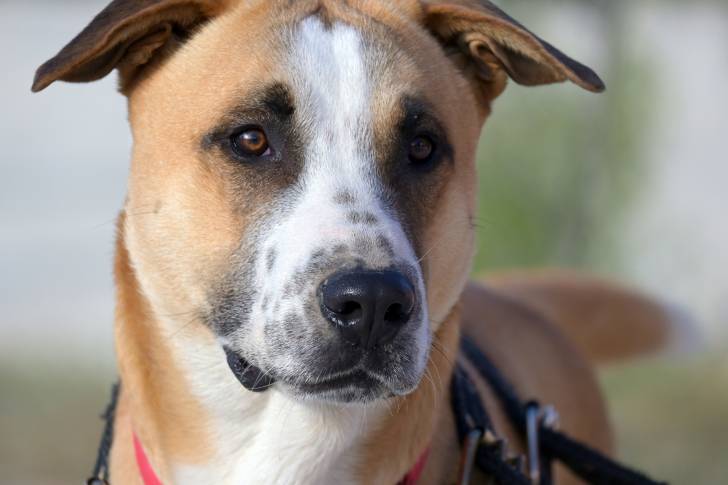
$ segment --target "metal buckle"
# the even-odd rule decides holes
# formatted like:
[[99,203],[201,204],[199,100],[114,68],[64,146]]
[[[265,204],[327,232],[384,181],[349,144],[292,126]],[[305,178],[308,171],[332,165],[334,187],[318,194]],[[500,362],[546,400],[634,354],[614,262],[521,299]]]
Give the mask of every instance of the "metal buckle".
[[[541,407],[535,400],[526,404],[525,414],[526,421],[527,459],[527,476],[533,484],[538,484],[541,479],[541,471],[539,437],[539,429],[542,427],[550,429],[557,429],[559,418],[558,414],[553,406],[547,406]],[[515,468],[521,470],[523,469],[523,460],[517,456],[509,459],[507,450],[508,446],[505,439],[499,439],[489,430],[484,431],[479,428],[474,428],[466,435],[460,458],[460,464],[457,485],[469,485],[475,462],[475,458],[478,448],[481,444],[488,447],[496,447],[502,459]]]
[[525,415],[526,413],[526,431],[528,454],[528,476],[533,484],[539,484],[541,477],[540,451],[539,442],[539,428],[542,427],[552,429],[558,429],[559,415],[553,406],[547,406],[541,407],[536,401],[531,401],[526,404]]
[[460,460],[460,465],[458,474],[457,485],[469,485],[475,465],[476,454],[480,446],[486,447],[493,451],[505,462],[515,468],[522,469],[519,457],[508,458],[508,441],[504,438],[498,438],[491,430],[487,429],[484,431],[479,428],[475,428],[468,433],[465,438]]

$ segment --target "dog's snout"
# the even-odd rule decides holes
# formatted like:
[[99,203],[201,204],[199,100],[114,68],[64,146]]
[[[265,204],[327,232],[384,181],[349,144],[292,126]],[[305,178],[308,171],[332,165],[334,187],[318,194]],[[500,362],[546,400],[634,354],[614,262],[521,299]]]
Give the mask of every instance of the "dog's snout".
[[366,348],[370,348],[389,342],[409,320],[415,305],[415,290],[412,283],[401,273],[394,271],[369,271],[359,270],[338,273],[330,277],[322,283],[319,291],[321,308],[324,317],[341,331],[343,338],[353,344]]

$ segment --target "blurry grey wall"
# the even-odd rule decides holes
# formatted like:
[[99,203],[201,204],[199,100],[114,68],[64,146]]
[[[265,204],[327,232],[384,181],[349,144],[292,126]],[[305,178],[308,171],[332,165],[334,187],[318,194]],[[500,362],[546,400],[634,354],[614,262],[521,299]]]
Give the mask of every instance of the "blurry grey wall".
[[36,96],[29,92],[34,70],[76,34],[105,5],[103,1],[72,2],[6,1],[0,4],[0,39],[3,74],[0,78],[0,298],[0,362],[14,361],[55,368],[78,363],[109,366],[112,359],[111,327],[113,304],[111,265],[113,250],[114,218],[123,201],[131,139],[127,126],[124,99],[116,93],[114,76],[90,85],[58,85]]

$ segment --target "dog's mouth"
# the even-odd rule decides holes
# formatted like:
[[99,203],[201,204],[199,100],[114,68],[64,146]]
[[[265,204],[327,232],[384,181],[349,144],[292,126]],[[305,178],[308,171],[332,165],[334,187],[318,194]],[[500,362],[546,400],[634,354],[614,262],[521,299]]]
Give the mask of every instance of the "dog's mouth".
[[247,389],[253,392],[261,392],[270,388],[275,382],[275,378],[258,367],[251,364],[245,359],[238,354],[226,347],[223,347],[226,354],[228,364],[232,372],[243,386]]
[[381,380],[363,369],[354,369],[344,374],[313,381],[305,381],[292,383],[284,382],[286,386],[291,388],[293,393],[304,398],[310,398],[334,402],[345,403],[359,402],[363,403],[375,399],[395,396]]
[[354,368],[348,371],[313,381],[298,379],[279,379],[270,373],[252,364],[247,360],[227,347],[223,347],[226,355],[228,364],[232,372],[241,384],[248,390],[254,392],[261,392],[269,390],[277,381],[293,394],[303,398],[311,398],[339,402],[367,401],[374,398],[391,397],[395,395],[385,384],[382,379],[359,367]]

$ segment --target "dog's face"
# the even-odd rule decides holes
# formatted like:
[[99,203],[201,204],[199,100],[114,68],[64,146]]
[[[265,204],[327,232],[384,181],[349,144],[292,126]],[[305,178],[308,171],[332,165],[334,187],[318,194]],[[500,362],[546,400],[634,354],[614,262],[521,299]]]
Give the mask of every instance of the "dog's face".
[[[253,391],[273,384],[299,397],[341,402],[363,402],[413,391],[424,374],[434,334],[456,302],[467,277],[473,249],[475,190],[474,154],[480,128],[492,99],[504,88],[506,73],[525,83],[571,79],[597,90],[598,83],[530,36],[551,62],[530,60],[524,39],[504,43],[472,27],[474,14],[491,17],[502,12],[466,3],[422,5],[418,2],[362,2],[347,6],[338,2],[189,2],[197,7],[184,11],[173,2],[149,1],[147,7],[115,14],[147,27],[122,32],[115,44],[106,23],[95,28],[105,32],[112,54],[81,54],[71,73],[48,75],[48,79],[78,80],[90,71],[103,74],[109,63],[120,68],[129,103],[134,149],[123,236],[137,277],[156,315],[174,330],[201,323],[213,331],[238,379]],[[508,25],[520,35],[532,35],[515,24]]]
[[475,178],[472,155],[479,125],[474,98],[432,39],[414,31],[412,44],[399,42],[393,29],[362,16],[347,19],[290,12],[289,19],[266,11],[253,21],[248,10],[240,8],[207,26],[159,70],[140,83],[129,104],[136,148],[127,212],[126,238],[141,281],[161,312],[173,314],[193,310],[213,329],[233,364],[239,359],[243,382],[253,388],[265,387],[273,378],[279,386],[298,395],[345,401],[359,401],[412,391],[423,375],[433,333],[459,294],[470,265]]

